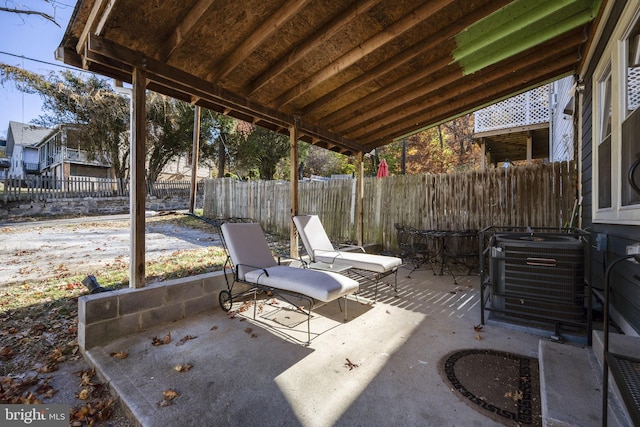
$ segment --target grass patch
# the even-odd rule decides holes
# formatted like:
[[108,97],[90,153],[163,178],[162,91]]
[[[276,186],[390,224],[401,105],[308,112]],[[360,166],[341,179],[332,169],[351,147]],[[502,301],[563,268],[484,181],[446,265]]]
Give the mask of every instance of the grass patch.
[[[42,306],[45,310],[50,309],[52,304],[59,300],[74,299],[88,292],[81,281],[87,276],[70,274],[65,277],[59,277],[43,281],[28,281],[21,284],[0,288],[0,314],[10,310],[17,310],[22,308]],[[151,283],[196,275],[221,270],[226,257],[221,247],[207,247],[199,249],[176,251],[171,254],[146,263],[146,282]],[[123,261],[116,260],[94,274],[98,283],[103,287],[109,289],[120,289],[129,285],[129,264]]]

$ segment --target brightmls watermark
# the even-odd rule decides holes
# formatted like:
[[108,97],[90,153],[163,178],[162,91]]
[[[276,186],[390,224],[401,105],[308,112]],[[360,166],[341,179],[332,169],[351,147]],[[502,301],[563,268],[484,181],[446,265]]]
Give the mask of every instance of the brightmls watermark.
[[6,427],[21,426],[52,427],[69,427],[70,405],[59,404],[45,405],[34,405],[4,404],[0,406],[0,426]]

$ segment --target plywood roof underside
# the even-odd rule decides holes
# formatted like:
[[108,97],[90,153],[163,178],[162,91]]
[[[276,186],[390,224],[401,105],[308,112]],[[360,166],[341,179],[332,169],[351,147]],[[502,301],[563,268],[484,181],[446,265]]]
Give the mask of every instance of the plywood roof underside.
[[79,0],[57,54],[66,63],[130,83],[134,67],[145,69],[149,89],[285,133],[296,123],[302,140],[346,154],[366,152],[408,134],[442,122],[552,80],[578,71],[590,42],[595,21],[603,8],[599,0],[421,0],[182,0],[178,2],[151,0]]

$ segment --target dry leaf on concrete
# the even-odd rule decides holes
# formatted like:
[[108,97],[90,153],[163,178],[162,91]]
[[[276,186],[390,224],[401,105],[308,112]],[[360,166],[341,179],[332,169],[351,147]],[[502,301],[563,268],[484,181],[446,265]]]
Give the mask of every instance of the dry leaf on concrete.
[[114,352],[110,353],[111,356],[115,358],[120,359],[122,360],[127,358],[128,357],[128,353],[126,351],[122,351],[120,352]]

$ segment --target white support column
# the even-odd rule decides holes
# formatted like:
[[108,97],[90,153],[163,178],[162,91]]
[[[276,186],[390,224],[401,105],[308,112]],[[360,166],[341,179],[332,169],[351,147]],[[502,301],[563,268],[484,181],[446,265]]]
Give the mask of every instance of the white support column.
[[[298,140],[299,136],[297,123],[294,123],[290,128],[290,215],[291,219],[298,214]],[[289,222],[290,232],[290,258],[298,258],[299,254],[298,249],[298,238],[295,227],[292,220]]]
[[192,166],[191,183],[190,196],[189,211],[192,215],[195,210],[197,194],[197,176],[199,152],[200,128],[200,107],[196,105],[194,108],[194,125],[193,136],[192,159]]
[[140,288],[145,286],[145,210],[146,196],[145,173],[146,107],[146,72],[136,67],[133,74],[132,106],[133,110],[131,128],[130,167],[130,288]]
[[360,151],[357,156],[357,187],[356,196],[357,200],[356,204],[357,208],[357,244],[361,246],[363,245],[363,229],[364,225],[363,222],[363,205],[364,183],[363,177],[364,175],[364,153]]

